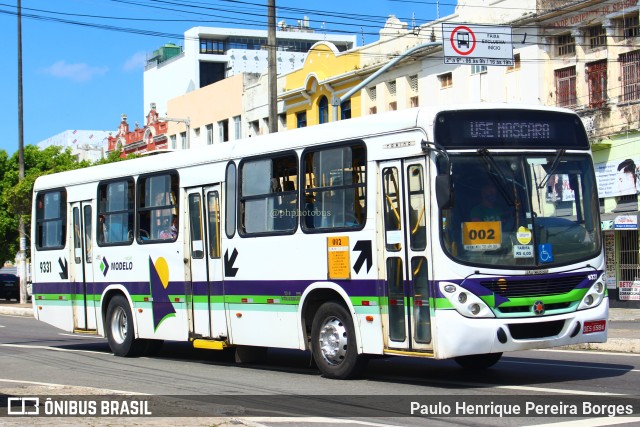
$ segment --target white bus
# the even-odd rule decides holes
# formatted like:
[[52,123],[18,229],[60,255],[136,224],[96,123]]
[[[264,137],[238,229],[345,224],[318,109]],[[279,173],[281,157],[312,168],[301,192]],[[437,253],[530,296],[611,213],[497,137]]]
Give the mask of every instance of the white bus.
[[504,352],[606,340],[608,311],[595,174],[587,136],[576,113],[554,108],[483,105],[403,110],[209,146],[45,176],[35,182],[32,219],[33,304],[35,317],[64,330],[107,336],[111,350],[120,357],[155,353],[164,340],[189,341],[197,348],[220,349],[235,347],[240,362],[263,354],[266,347],[310,350],[323,376],[344,379],[358,374],[371,354],[454,359],[464,368],[486,368],[496,363]]

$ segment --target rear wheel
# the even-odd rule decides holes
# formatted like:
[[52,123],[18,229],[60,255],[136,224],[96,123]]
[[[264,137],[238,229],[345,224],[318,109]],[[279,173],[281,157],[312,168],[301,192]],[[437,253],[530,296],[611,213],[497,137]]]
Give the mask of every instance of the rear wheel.
[[137,357],[146,349],[147,343],[143,340],[135,339],[132,313],[127,300],[123,295],[117,295],[111,299],[107,310],[106,323],[106,332],[109,345],[114,355],[124,357]]
[[336,302],[331,301],[323,304],[318,310],[313,321],[311,333],[311,346],[314,359],[324,377],[338,379],[347,379],[358,375],[366,365],[367,359],[362,355],[358,355],[352,317],[345,307]]
[[500,359],[503,353],[490,353],[488,354],[484,354],[470,355],[457,357],[454,359],[461,367],[465,369],[476,370],[481,370],[486,369],[496,364]]

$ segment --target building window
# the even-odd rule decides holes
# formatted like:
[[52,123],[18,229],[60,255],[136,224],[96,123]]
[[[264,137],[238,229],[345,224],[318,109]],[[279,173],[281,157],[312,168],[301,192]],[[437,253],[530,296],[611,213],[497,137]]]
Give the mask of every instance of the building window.
[[623,18],[623,38],[626,39],[637,37],[640,35],[639,20],[637,13],[632,16]]
[[39,250],[60,249],[65,246],[66,226],[66,191],[51,191],[39,193],[36,199],[36,246]]
[[306,111],[304,111],[296,113],[297,128],[302,128],[307,126],[307,116]]
[[566,35],[561,35],[556,38],[557,52],[557,56],[570,55],[575,55],[575,38],[570,34],[564,34]]
[[621,88],[621,101],[625,102],[639,100],[640,98],[640,51],[634,51],[619,56],[619,61],[621,65],[621,79],[622,83]]
[[181,132],[183,133],[180,133],[181,144],[181,148],[183,149],[187,149],[190,147],[188,146],[187,133],[185,132]]
[[234,126],[234,139],[237,140],[242,138],[241,125],[241,116],[235,116],[234,118],[233,116]]
[[351,104],[350,100],[346,100],[348,101],[343,102],[340,107],[341,109],[341,120],[349,119],[352,117],[351,114]]
[[570,107],[575,106],[577,102],[576,91],[576,67],[570,67],[559,70],[555,70],[556,105],[562,107]]
[[587,64],[587,75],[589,98],[589,108],[597,108],[603,106],[607,100],[607,60]]
[[178,213],[177,196],[179,188],[179,181],[177,173],[164,173],[157,175],[149,176],[138,179],[138,232],[137,239],[139,243],[146,243],[164,241],[175,241],[178,235]]
[[414,97],[410,97],[410,106],[411,108],[418,107],[419,105],[419,97],[417,96],[412,96]]
[[396,94],[396,81],[394,80],[387,82],[387,85],[389,93],[391,96],[395,96]]
[[213,126],[212,124],[208,124],[207,126],[206,124],[207,140],[206,142],[208,146],[213,144]]
[[389,111],[396,111],[397,109],[397,102],[393,101],[395,102],[390,102],[389,105]]
[[592,49],[606,46],[606,29],[601,25],[590,27],[587,30],[589,46]]
[[487,71],[487,66],[485,65],[478,65],[475,64],[471,65],[471,74],[473,75],[477,74],[486,73]]
[[225,48],[224,41],[220,40],[204,39],[200,39],[200,53],[207,54],[224,54]]
[[219,138],[220,142],[225,142],[229,141],[229,131],[228,120],[223,120],[218,122]]
[[370,101],[375,102],[377,98],[377,90],[375,86],[373,87],[368,88],[368,92],[370,100]]
[[412,92],[417,93],[418,91],[418,76],[416,75],[411,75],[413,76],[409,76],[409,86]]
[[452,87],[452,73],[450,72],[448,73],[442,74],[438,76],[438,79],[440,83],[440,87],[443,88],[447,88]]
[[322,96],[319,100],[318,104],[319,112],[319,123],[321,124],[329,122],[328,117],[328,100],[326,96]]
[[377,114],[377,107],[375,106],[369,108],[369,113],[370,115]]
[[98,189],[98,226],[96,232],[99,246],[106,245],[129,244],[133,241],[134,211],[134,184],[133,179],[123,179],[125,180],[114,181],[99,184]]
[[296,212],[298,208],[297,186],[298,178],[297,170],[298,162],[296,154],[287,154],[276,157],[245,161],[240,164],[240,230],[242,235],[269,233],[286,233],[295,230],[297,223],[297,217]]
[[171,135],[170,138],[171,149],[175,149],[177,148],[177,144],[176,135]]
[[303,229],[307,231],[312,230],[330,231],[337,228],[363,228],[366,217],[366,150],[363,142],[344,147],[317,149],[305,152],[303,164],[303,180],[302,187],[304,191]]
[[508,72],[518,70],[521,68],[521,64],[520,55],[521,54],[517,53],[513,55],[514,61],[514,62],[513,66],[508,66],[507,69]]

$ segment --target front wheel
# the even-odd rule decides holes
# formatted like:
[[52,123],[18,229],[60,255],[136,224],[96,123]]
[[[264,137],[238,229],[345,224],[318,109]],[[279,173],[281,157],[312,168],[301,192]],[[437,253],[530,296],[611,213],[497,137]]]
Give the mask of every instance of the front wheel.
[[133,320],[132,313],[127,300],[123,295],[116,295],[111,300],[108,306],[106,318],[106,333],[109,345],[114,355],[124,357],[135,357],[140,355],[146,348],[146,344],[143,340],[135,339]]
[[320,371],[326,378],[345,379],[356,376],[365,368],[367,359],[363,355],[359,355],[357,351],[355,332],[351,315],[345,307],[336,302],[331,301],[321,305],[314,317],[311,332],[311,344],[313,357]]
[[462,368],[472,370],[481,370],[486,369],[496,364],[500,359],[503,353],[491,353],[485,354],[470,355],[457,357],[454,359]]

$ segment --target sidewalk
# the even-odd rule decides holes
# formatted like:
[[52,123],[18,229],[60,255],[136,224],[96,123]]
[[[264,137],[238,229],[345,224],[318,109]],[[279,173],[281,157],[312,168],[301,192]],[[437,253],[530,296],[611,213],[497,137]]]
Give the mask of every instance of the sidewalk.
[[[583,344],[564,347],[566,349],[590,350],[620,352],[635,353],[640,353],[640,309],[614,308],[610,308],[609,315],[609,322],[608,341],[605,343]],[[9,302],[4,300],[0,300],[0,315],[7,315],[33,317],[33,310],[31,304],[20,304],[14,301]],[[631,324],[623,327],[617,327],[615,323],[626,322]]]

